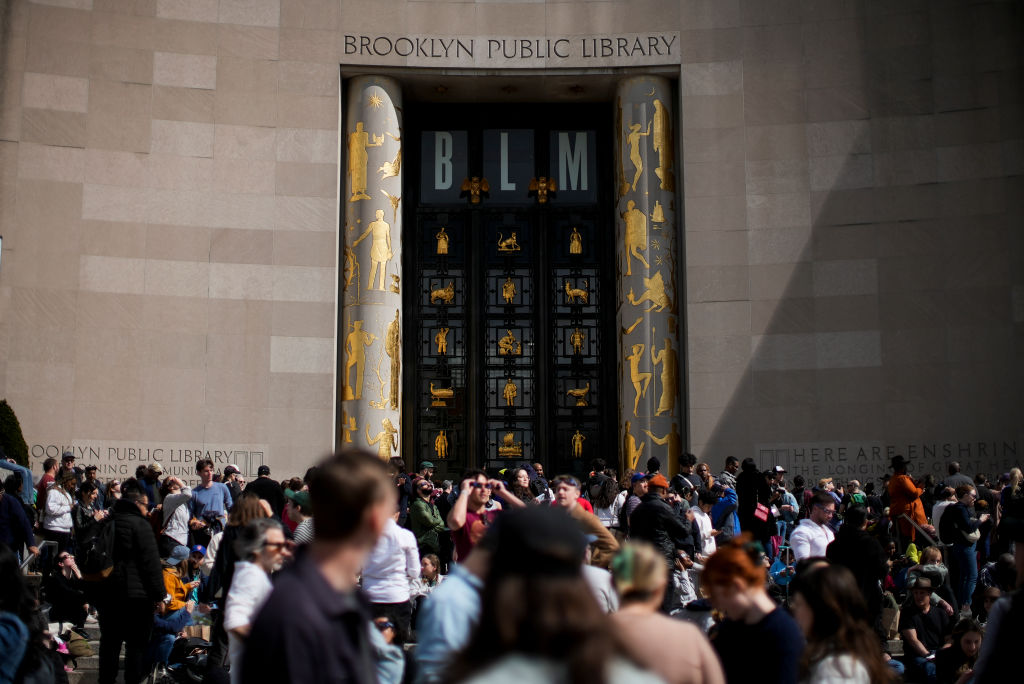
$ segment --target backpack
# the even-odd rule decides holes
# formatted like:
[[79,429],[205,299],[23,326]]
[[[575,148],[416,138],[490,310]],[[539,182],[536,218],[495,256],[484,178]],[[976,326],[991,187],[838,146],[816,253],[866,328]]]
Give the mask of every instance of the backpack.
[[84,581],[97,582],[106,578],[112,573],[114,565],[115,530],[114,521],[109,517],[91,526],[79,541],[76,556]]

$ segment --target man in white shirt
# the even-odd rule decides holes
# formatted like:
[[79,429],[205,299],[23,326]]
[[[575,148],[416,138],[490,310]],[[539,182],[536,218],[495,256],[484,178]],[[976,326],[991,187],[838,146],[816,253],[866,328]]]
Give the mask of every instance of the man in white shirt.
[[940,500],[936,501],[932,509],[931,516],[932,524],[936,531],[936,535],[940,541],[947,542],[941,537],[940,526],[942,515],[949,506],[956,503],[956,499],[955,490],[950,487],[944,487],[940,494]]
[[402,644],[409,634],[411,626],[411,582],[420,576],[420,560],[417,542],[413,533],[397,524],[398,512],[397,509],[385,526],[373,549],[367,558],[362,571],[362,589],[370,601],[373,617],[389,617],[396,627],[396,643]]
[[241,666],[244,646],[253,620],[272,590],[270,574],[279,568],[290,555],[281,525],[274,518],[260,518],[252,521],[244,527],[236,542],[236,547],[240,560],[236,563],[231,587],[226,600],[224,619],[224,629],[228,634],[231,683],[237,684],[241,682]]
[[831,495],[824,491],[820,491],[815,494],[810,503],[809,517],[801,521],[791,534],[790,543],[795,560],[813,557],[825,557],[827,547],[834,539],[834,533],[828,524],[835,514],[835,502]]

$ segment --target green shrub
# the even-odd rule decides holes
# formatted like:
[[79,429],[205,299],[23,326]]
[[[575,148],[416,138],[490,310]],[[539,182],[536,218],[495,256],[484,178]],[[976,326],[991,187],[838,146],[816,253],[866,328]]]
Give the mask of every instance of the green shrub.
[[5,398],[4,400],[0,400],[0,446],[7,458],[13,458],[19,465],[29,467],[29,458],[28,447],[23,435],[21,427],[17,417]]

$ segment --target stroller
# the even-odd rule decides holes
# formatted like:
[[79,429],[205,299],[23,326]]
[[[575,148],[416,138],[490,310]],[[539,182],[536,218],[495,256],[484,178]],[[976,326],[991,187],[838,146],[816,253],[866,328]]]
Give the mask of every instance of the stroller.
[[199,637],[178,637],[173,644],[166,667],[159,665],[155,666],[147,679],[147,684],[198,684],[203,682],[207,667],[207,655],[212,643]]

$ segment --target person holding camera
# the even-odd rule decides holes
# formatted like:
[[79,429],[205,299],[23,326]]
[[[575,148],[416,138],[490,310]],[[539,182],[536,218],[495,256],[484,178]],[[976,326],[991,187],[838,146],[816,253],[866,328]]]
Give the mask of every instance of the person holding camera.
[[455,561],[466,559],[470,551],[483,536],[486,530],[493,522],[498,513],[497,509],[488,509],[492,493],[497,493],[507,505],[514,508],[521,508],[527,505],[510,492],[502,481],[488,478],[483,470],[471,470],[466,473],[461,483],[458,496],[447,518],[447,525],[450,530],[455,548]]

